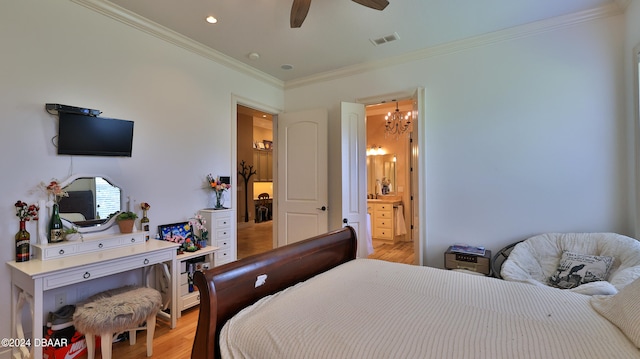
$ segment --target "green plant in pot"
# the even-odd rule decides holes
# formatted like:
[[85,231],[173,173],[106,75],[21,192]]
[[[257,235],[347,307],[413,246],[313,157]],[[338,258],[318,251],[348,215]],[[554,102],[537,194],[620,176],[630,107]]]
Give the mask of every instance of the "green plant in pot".
[[118,224],[121,233],[132,233],[133,231],[135,220],[137,217],[137,213],[126,211],[128,212],[123,212],[119,213],[116,217],[116,221]]

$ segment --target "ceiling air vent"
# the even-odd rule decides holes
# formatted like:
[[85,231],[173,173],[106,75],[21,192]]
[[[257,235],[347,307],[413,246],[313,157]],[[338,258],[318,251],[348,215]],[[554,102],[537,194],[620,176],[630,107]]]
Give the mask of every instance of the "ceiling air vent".
[[394,32],[393,34],[374,39],[370,39],[371,42],[376,46],[378,46],[392,41],[399,40],[400,38],[397,32]]

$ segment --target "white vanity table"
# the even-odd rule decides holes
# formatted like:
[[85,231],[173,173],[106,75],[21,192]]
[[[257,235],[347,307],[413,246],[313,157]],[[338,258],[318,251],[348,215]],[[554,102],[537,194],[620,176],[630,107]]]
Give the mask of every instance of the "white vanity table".
[[[85,236],[82,240],[47,243],[45,226],[49,219],[47,208],[53,202],[40,201],[41,212],[38,227],[37,243],[32,243],[32,259],[25,262],[7,261],[11,271],[12,321],[12,337],[27,340],[23,324],[24,308],[29,308],[31,320],[31,344],[41,342],[44,337],[45,314],[49,311],[46,305],[58,293],[67,293],[75,287],[91,288],[90,281],[100,278],[105,279],[94,282],[100,286],[103,281],[118,280],[121,273],[139,271],[142,275],[138,283],[151,286],[151,273],[159,274],[152,269],[157,265],[168,282],[162,280],[158,288],[169,302],[169,315],[162,310],[157,314],[169,320],[171,329],[175,327],[183,309],[196,305],[199,301],[199,293],[180,294],[180,269],[182,262],[200,256],[207,256],[211,265],[219,265],[235,259],[235,237],[231,220],[235,216],[232,210],[211,211],[203,210],[208,222],[207,227],[212,235],[208,246],[198,251],[177,255],[178,243],[161,240],[149,239],[149,233],[144,230],[122,235],[114,224],[117,211],[136,211],[135,203],[125,195],[123,190],[106,177],[86,175],[75,175],[59,184],[68,194],[59,200],[60,212],[66,227],[75,227]],[[31,345],[31,347],[13,348],[13,358],[43,359],[43,346]],[[81,218],[72,223],[68,218]],[[100,288],[96,292],[111,288]]]
[[[85,237],[79,241],[65,241],[57,243],[47,243],[45,226],[49,218],[47,211],[52,202],[39,201],[41,210],[37,239],[37,243],[32,243],[33,258],[26,262],[7,262],[11,270],[12,312],[12,338],[30,340],[31,347],[13,348],[13,358],[43,358],[43,346],[34,345],[44,338],[45,311],[53,293],[67,293],[74,287],[90,288],[93,280],[100,278],[109,281],[109,276],[117,280],[119,274],[132,271],[139,271],[143,277],[135,281],[139,284],[149,284],[153,266],[161,263],[171,279],[164,289],[170,299],[170,314],[158,313],[170,320],[171,329],[176,326],[179,311],[177,307],[177,279],[179,275],[177,260],[177,243],[158,240],[145,240],[149,237],[147,232],[120,233],[114,224],[117,211],[136,211],[133,201],[124,195],[124,191],[107,178],[88,175],[75,175],[59,184],[67,194],[59,198],[60,212],[66,227],[75,226]],[[25,337],[23,321],[25,303],[29,309],[32,324],[30,337]],[[80,220],[71,222],[64,215]],[[95,292],[111,288],[94,288]],[[112,214],[103,219],[106,213]]]
[[[113,248],[109,247],[96,251],[45,260],[35,259],[25,262],[7,262],[11,268],[12,288],[12,314],[13,334],[15,338],[24,337],[21,315],[15,313],[22,313],[22,306],[28,303],[32,314],[32,338],[43,338],[44,315],[43,308],[46,291],[136,269],[143,269],[146,277],[153,265],[163,263],[170,264],[172,278],[178,278],[176,261],[177,243],[157,240],[147,241]],[[177,320],[177,284],[175,280],[170,283],[171,293],[171,313],[170,317],[171,329],[175,327]],[[42,359],[42,347],[32,346],[32,358]],[[21,357],[25,358],[30,357],[26,348],[20,351],[17,347],[14,351],[14,357],[18,351]],[[52,254],[60,251],[54,250],[55,245],[44,246],[44,251],[50,250]],[[137,232],[126,236],[144,236],[145,232]],[[118,235],[114,237],[123,237]]]

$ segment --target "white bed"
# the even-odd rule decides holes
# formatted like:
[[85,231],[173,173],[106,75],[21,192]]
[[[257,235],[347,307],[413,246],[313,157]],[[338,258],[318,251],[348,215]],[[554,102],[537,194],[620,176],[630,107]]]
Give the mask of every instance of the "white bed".
[[274,295],[264,298],[235,315],[222,329],[220,343],[222,358],[508,358],[640,358],[640,351],[618,328],[592,308],[589,296],[552,288],[543,288],[451,271],[364,259],[356,259]]
[[354,229],[348,227],[201,272],[196,272],[194,279],[200,291],[200,311],[191,359],[230,358],[286,359],[291,358],[342,358],[501,359],[640,358],[640,278],[624,287],[615,296],[591,296],[550,287],[543,287],[446,270],[365,259],[355,259],[357,243]]

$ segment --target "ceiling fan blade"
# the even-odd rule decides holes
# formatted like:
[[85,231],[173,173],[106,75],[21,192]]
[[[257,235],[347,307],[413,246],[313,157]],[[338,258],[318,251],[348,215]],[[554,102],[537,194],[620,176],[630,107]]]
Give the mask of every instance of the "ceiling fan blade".
[[382,10],[386,8],[389,4],[390,3],[386,0],[351,0],[353,1],[364,6],[374,9],[378,10]]
[[300,28],[305,19],[308,13],[310,6],[311,0],[294,0],[292,6],[290,17],[290,28]]

